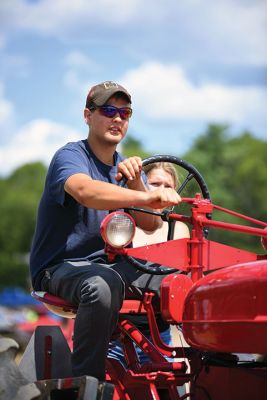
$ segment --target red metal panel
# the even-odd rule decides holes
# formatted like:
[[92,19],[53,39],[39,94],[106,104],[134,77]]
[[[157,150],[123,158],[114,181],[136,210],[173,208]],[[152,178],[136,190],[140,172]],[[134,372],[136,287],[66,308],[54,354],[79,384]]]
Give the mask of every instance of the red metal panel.
[[170,241],[134,248],[128,248],[124,250],[128,255],[144,260],[160,264],[166,266],[175,268],[179,268],[180,270],[187,271],[189,263],[189,256],[188,245],[189,239],[178,239],[176,240]]
[[187,297],[185,303],[183,318],[183,331],[186,340],[189,344],[198,348],[212,351],[235,352],[249,352],[267,354],[267,303],[266,299],[267,287],[267,260],[249,263],[237,265],[220,270],[211,273],[194,284]]
[[161,284],[161,312],[164,319],[170,323],[176,324],[182,321],[182,317],[185,299],[189,291],[193,284],[191,279],[187,275],[179,274],[173,274],[165,277]]
[[213,241],[205,240],[203,243],[203,262],[204,270],[212,270],[225,267],[234,265],[240,263],[255,261],[258,259],[258,255],[244,250],[219,243]]

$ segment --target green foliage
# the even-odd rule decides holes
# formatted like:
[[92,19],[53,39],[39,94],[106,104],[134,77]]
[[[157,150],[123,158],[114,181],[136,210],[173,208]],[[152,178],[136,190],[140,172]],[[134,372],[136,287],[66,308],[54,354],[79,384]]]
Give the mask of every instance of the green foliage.
[[26,260],[21,257],[17,256],[13,253],[1,252],[0,255],[0,290],[8,286],[19,286],[26,289],[30,289],[30,283],[28,278],[29,274],[28,275],[29,268]]
[[40,163],[33,163],[24,165],[16,170],[6,179],[0,179],[0,186],[1,193],[0,202],[0,212],[1,216],[0,223],[0,286],[10,285],[15,283],[23,286],[27,285],[28,265],[27,266],[26,256],[29,251],[35,227],[37,206],[39,202],[44,182],[46,171],[46,167]]
[[129,135],[125,138],[125,139],[123,143],[122,152],[125,157],[138,156],[142,158],[143,159],[148,157],[152,155],[152,154],[144,150],[142,146],[142,143],[138,140]]
[[[191,149],[184,157],[188,161],[197,167],[207,182],[214,203],[257,219],[265,220],[267,213],[267,201],[266,203],[267,189],[266,181],[267,173],[267,142],[256,138],[250,132],[244,132],[239,136],[234,138],[230,136],[228,127],[219,125],[210,125],[205,133],[198,138]],[[253,251],[261,253],[262,251],[259,238],[243,234],[242,235],[231,232],[220,230],[211,230],[210,238]],[[234,222],[240,224],[245,223],[241,220],[223,214],[224,221]],[[216,213],[215,218],[222,218],[222,214]]]

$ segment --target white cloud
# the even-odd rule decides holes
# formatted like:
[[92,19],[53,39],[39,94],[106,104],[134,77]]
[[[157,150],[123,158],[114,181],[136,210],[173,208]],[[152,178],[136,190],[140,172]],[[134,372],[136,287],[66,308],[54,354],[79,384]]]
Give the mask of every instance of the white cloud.
[[165,2],[158,0],[128,0],[122,4],[120,0],[78,0],[74,1],[64,0],[46,0],[35,2],[29,2],[25,0],[11,0],[0,2],[0,26],[7,32],[24,31],[45,35],[53,36],[74,42],[86,39],[105,43],[111,39],[122,40],[124,45],[134,36],[140,50],[149,43],[150,51],[168,46],[174,52],[183,47],[184,54],[190,53],[192,58],[227,63],[240,64],[244,63],[263,65],[267,63],[266,40],[267,10],[266,1],[258,0],[248,1],[226,0],[189,0],[185,1],[169,0]]
[[65,65],[67,66],[67,70],[64,72],[62,80],[64,85],[69,88],[73,89],[79,94],[85,94],[85,88],[89,87],[88,82],[81,78],[88,75],[88,71],[90,71],[90,75],[100,67],[90,58],[83,53],[79,51],[75,50],[67,54],[65,58]]
[[122,79],[123,83],[128,89],[132,93],[135,105],[148,116],[157,120],[164,119],[179,120],[186,119],[222,122],[226,122],[240,123],[248,120],[256,115],[265,115],[267,104],[267,92],[259,87],[228,87],[217,84],[205,84],[198,86],[193,84],[185,75],[184,71],[176,65],[163,64],[152,62],[141,65],[138,69],[129,71]]
[[138,6],[142,4],[140,0],[127,0],[127,5],[122,6],[120,0],[84,0],[77,0],[74,2],[67,0],[45,0],[31,3],[26,0],[11,0],[8,2],[1,2],[0,9],[4,26],[8,27],[14,27],[21,29],[29,30],[46,34],[54,34],[76,30],[86,27],[90,32],[90,27],[97,22],[103,22],[111,25],[120,23],[125,24],[132,16],[137,14],[140,10]]
[[[10,173],[15,168],[29,162],[41,161],[48,165],[55,151],[69,141],[75,141],[80,139],[79,133],[67,126],[47,120],[34,120],[22,127],[17,132],[8,143],[0,147],[1,171],[1,176]],[[14,149],[19,149],[16,152],[14,158]]]
[[[194,124],[190,134],[197,131],[196,126],[209,122],[228,123],[237,127],[247,127],[257,134],[253,127],[259,127],[259,132],[264,132],[267,125],[267,96],[263,86],[227,86],[217,83],[210,83],[209,72],[223,81],[233,81],[237,66],[245,67],[245,74],[252,70],[253,77],[267,65],[266,38],[267,14],[266,0],[188,0],[184,1],[170,0],[128,0],[122,4],[120,0],[41,0],[37,1],[21,0],[0,1],[0,37],[1,75],[6,78],[5,84],[8,90],[8,98],[0,81],[0,121],[1,129],[0,146],[1,171],[6,172],[23,163],[39,159],[47,163],[56,149],[69,140],[77,140],[79,136],[68,124],[49,120],[54,118],[55,113],[49,111],[52,107],[49,86],[44,91],[42,115],[49,119],[37,120],[40,112],[31,106],[38,74],[42,74],[46,78],[47,86],[56,76],[63,80],[64,108],[71,116],[70,121],[80,115],[80,109],[89,88],[99,80],[112,79],[122,82],[133,95],[135,113],[132,123],[143,128],[149,141],[156,147],[155,132],[151,133],[151,124],[158,130],[158,137],[162,137],[162,130],[183,124],[183,129]],[[28,93],[22,116],[18,101],[23,90]],[[40,36],[51,37],[54,43],[39,40]],[[18,120],[32,121],[18,129]],[[73,49],[62,61],[62,50]],[[42,52],[42,57],[37,57],[37,47]],[[14,161],[14,148],[19,148]],[[150,59],[165,62],[145,62]],[[127,71],[130,65],[139,65]],[[184,71],[190,71],[190,78]],[[53,60],[53,68],[48,68]],[[54,54],[60,48],[59,54]]]
[[[204,34],[202,36],[199,29],[200,37],[204,39],[202,49],[205,54],[205,43],[207,43],[212,55],[221,58],[223,63],[236,64],[248,63],[254,65],[266,65],[267,61],[266,43],[267,37],[267,6],[266,1],[249,1],[223,0],[221,1],[209,1],[205,8],[206,18],[201,18],[202,22],[199,26]],[[195,19],[201,14],[201,7],[194,14]],[[214,36],[209,39],[210,35]]]
[[78,68],[85,69],[90,68],[95,65],[94,61],[88,57],[88,56],[81,52],[77,50],[76,50],[67,54],[65,58],[65,63],[68,67],[73,68],[73,67]]
[[64,74],[62,80],[63,80],[63,84],[68,88],[74,89],[77,93],[81,91],[83,88],[83,80],[81,80],[79,75],[75,69],[68,69]]

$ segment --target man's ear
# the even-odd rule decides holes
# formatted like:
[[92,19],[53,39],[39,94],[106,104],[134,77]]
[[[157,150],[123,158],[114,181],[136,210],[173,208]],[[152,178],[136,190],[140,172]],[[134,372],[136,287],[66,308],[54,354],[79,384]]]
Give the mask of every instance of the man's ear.
[[90,120],[91,112],[88,108],[85,108],[84,111],[84,119],[86,124],[89,125]]

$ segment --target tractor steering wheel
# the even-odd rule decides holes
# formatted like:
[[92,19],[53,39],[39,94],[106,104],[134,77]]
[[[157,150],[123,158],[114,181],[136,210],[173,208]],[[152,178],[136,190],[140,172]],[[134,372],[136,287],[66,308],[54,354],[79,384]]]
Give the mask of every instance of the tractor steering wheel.
[[192,165],[184,160],[174,156],[166,155],[157,155],[149,157],[143,160],[142,165],[144,166],[148,165],[152,163],[161,162],[167,162],[175,164],[179,166],[188,171],[188,175],[180,186],[177,190],[177,192],[179,195],[193,177],[196,180],[202,192],[203,198],[207,199],[211,199],[207,184],[202,176],[196,168]]
[[[177,193],[180,194],[189,182],[194,178],[196,181],[200,189],[204,199],[211,200],[210,194],[206,183],[204,179],[197,169],[192,165],[184,160],[174,156],[166,155],[156,155],[145,159],[141,162],[143,166],[158,162],[168,162],[179,166],[186,170],[188,174],[182,183],[177,190]],[[128,255],[123,255],[124,259],[135,267],[143,272],[150,274],[161,275],[165,275],[173,273],[178,270],[176,269],[154,264],[152,265],[147,265],[143,264],[133,257]],[[125,187],[128,179],[124,177],[119,183],[119,186]],[[145,212],[145,210],[138,208],[134,207],[130,209],[136,211],[141,211]],[[204,233],[207,237],[208,232],[207,228],[204,228]],[[208,218],[212,218],[209,213]]]

